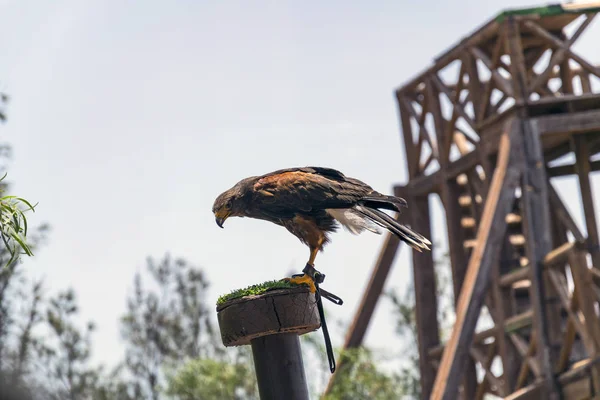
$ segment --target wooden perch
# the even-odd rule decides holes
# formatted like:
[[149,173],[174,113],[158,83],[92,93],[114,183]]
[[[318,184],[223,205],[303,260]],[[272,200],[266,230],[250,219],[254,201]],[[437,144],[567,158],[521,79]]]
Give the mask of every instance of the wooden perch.
[[310,292],[307,287],[300,287],[270,290],[262,294],[245,296],[229,300],[217,306],[218,321],[224,346],[235,346],[251,344],[258,387],[261,400],[281,399],[308,400],[309,396],[299,340],[299,336],[318,329],[321,325],[315,294]]
[[272,290],[260,295],[245,296],[240,298],[230,300],[217,307],[218,319],[222,341],[225,346],[249,345],[253,339],[269,335],[285,333],[293,333],[300,335],[316,330],[321,326],[315,296],[306,286],[297,288]]

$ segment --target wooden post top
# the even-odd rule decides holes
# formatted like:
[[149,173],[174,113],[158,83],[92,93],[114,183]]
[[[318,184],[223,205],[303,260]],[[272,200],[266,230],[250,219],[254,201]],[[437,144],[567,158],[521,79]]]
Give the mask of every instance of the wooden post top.
[[249,345],[252,339],[269,335],[285,333],[296,333],[300,335],[316,330],[321,326],[315,295],[306,287],[301,286],[293,288],[271,290],[259,295],[251,295],[230,300],[217,306],[217,315],[223,344],[228,347],[232,346]]

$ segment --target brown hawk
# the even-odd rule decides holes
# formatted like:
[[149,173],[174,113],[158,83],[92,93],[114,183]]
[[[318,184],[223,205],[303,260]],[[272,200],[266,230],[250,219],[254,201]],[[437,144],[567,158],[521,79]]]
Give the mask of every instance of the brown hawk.
[[[303,167],[278,170],[261,176],[250,177],[242,180],[216,198],[212,210],[215,216],[217,225],[222,228],[226,219],[230,217],[247,217],[269,221],[284,227],[310,248],[309,264],[313,266],[317,254],[329,240],[328,234],[337,230],[337,222],[354,234],[358,234],[365,230],[380,234],[380,228],[387,229],[416,250],[429,249],[430,241],[424,237],[398,222],[380,209],[399,212],[408,205],[404,199],[379,193],[363,182],[346,176],[335,169],[319,167]],[[313,292],[315,288],[310,276],[305,275],[298,278],[287,279],[296,283],[307,283]]]

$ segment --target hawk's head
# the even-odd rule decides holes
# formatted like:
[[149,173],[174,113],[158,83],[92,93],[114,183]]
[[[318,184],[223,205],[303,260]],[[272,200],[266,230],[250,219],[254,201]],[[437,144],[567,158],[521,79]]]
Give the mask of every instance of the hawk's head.
[[223,225],[226,219],[232,216],[244,216],[244,205],[242,199],[246,192],[247,187],[246,182],[248,180],[244,180],[219,195],[215,201],[212,210],[215,216],[216,222],[219,227],[223,228]]

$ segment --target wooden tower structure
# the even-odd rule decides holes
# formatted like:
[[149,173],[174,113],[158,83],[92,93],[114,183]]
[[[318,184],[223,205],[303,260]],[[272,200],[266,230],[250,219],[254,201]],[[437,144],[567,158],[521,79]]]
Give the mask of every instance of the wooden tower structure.
[[[574,45],[600,10],[600,3],[589,4],[570,4],[504,11],[436,59],[433,65],[396,91],[410,181],[395,187],[396,194],[408,199],[409,211],[397,217],[427,237],[431,237],[430,196],[438,194],[444,206],[453,284],[456,318],[450,337],[444,344],[440,342],[434,261],[430,252],[412,252],[421,381],[423,399],[481,399],[485,396],[509,399],[584,399],[600,397],[600,244],[594,209],[600,206],[592,197],[590,172],[600,170],[600,69],[572,50]],[[359,347],[399,245],[395,236],[387,238],[346,340],[345,347]],[[585,229],[579,228],[566,205],[554,178],[569,175],[577,176],[581,202],[573,206],[584,213]],[[483,330],[476,330],[483,306],[488,310],[494,326]]]

